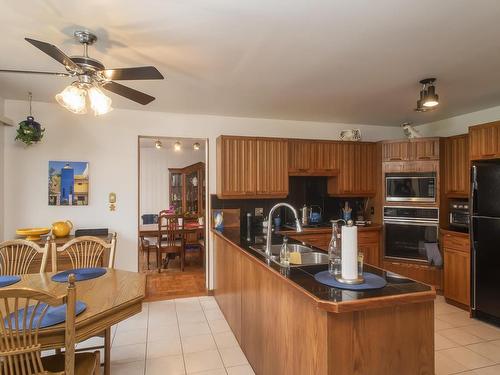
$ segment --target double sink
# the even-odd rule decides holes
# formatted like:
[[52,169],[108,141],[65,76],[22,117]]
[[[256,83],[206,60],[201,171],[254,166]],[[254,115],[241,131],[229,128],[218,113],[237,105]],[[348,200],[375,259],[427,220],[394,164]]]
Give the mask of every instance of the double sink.
[[[316,251],[309,247],[301,244],[288,244],[287,246],[290,252],[296,252],[300,253],[300,257],[301,263],[297,264],[290,263],[290,267],[295,267],[311,265],[317,265],[328,264],[328,255],[325,253]],[[280,243],[275,245],[271,245],[271,253],[270,260],[275,263],[282,266],[279,257],[282,245]],[[265,245],[253,245],[249,247],[255,251],[264,256],[266,256],[265,249]]]

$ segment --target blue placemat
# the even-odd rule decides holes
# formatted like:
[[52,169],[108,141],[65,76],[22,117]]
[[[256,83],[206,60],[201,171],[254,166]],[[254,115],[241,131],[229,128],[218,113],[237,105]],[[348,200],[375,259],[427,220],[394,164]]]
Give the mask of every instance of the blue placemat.
[[68,277],[70,274],[74,274],[77,281],[81,281],[96,278],[103,275],[108,271],[104,268],[79,268],[77,269],[73,269],[61,272],[56,274],[52,276],[52,281],[64,283],[68,281]]
[[370,273],[364,272],[363,276],[365,280],[364,283],[355,285],[345,284],[337,281],[334,277],[330,275],[329,271],[323,271],[314,275],[315,279],[319,282],[323,284],[337,288],[351,290],[363,290],[376,289],[383,288],[387,283],[385,279],[377,275]]
[[[66,316],[66,304],[58,306],[50,306],[43,317],[39,328],[45,328],[65,322]],[[33,319],[32,328],[37,326],[41,315],[46,305],[45,303],[41,303],[36,310]],[[8,322],[10,318],[12,330],[16,328],[16,314],[12,313],[8,317],[4,319],[4,326],[9,328]],[[17,320],[19,329],[23,329],[24,319],[24,309],[19,309],[17,316]],[[76,315],[78,315],[84,311],[87,307],[85,303],[81,301],[76,301]],[[33,305],[27,308],[27,315],[26,322],[29,326],[35,305]]]
[[21,279],[21,277],[16,275],[3,275],[5,276],[0,276],[0,287],[5,287],[16,283],[20,281]]

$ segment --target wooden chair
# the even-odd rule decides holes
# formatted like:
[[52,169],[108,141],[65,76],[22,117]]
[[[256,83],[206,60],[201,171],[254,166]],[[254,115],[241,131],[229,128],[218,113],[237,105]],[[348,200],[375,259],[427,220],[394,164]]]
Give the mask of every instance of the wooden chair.
[[[75,276],[70,274],[67,294],[60,297],[43,291],[25,288],[16,288],[0,290],[0,329],[1,333],[0,346],[0,375],[42,375],[50,374],[73,375],[98,375],[100,370],[99,361],[99,352],[75,354],[75,321],[76,299]],[[38,340],[38,334],[41,329],[40,324],[47,311],[49,306],[58,306],[67,303],[65,329],[65,353],[47,357],[41,357],[41,345]],[[28,311],[28,306],[33,306],[32,312],[22,314],[20,310]],[[40,311],[40,317],[37,321],[33,315]],[[9,317],[12,312],[16,318]],[[20,312],[22,319],[17,318]]]
[[181,266],[180,265],[181,271],[184,271],[185,254],[184,253],[184,219],[182,215],[176,215],[160,214],[158,220],[158,229],[157,252],[157,256],[158,272],[160,272],[163,265],[162,254],[166,254],[166,266],[168,267],[169,254],[179,255]]
[[31,241],[23,240],[19,239],[2,242],[0,244],[0,275],[20,275],[29,273],[33,273],[33,269],[30,269],[36,260],[37,256],[41,256],[41,263],[39,272],[45,272],[49,255],[51,238],[49,238],[43,248]]
[[[59,265],[59,259],[65,256],[70,260],[72,268],[103,267],[114,268],[116,241],[116,233],[112,233],[112,238],[110,244],[100,238],[91,236],[76,237],[60,247],[53,246],[52,255],[52,268],[54,272],[60,269]],[[104,346],[96,346],[89,348],[82,348],[78,350],[104,349],[104,363],[105,375],[110,375],[111,339],[111,328],[108,328],[104,331],[96,336],[104,337]],[[105,262],[106,250],[108,253],[108,261],[106,266]]]
[[144,237],[140,237],[140,242],[141,250],[142,252],[147,254],[147,268],[149,271],[150,267],[150,255],[151,251],[157,253],[156,239],[154,240],[154,244],[151,243],[149,238]]

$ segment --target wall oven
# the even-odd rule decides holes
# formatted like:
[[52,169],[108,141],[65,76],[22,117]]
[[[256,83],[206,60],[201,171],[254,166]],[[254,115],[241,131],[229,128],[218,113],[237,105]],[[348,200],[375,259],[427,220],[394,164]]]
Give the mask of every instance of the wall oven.
[[440,256],[437,243],[438,242],[439,220],[439,210],[435,208],[399,207],[384,207],[384,254],[385,258],[402,259],[435,263],[440,263]]
[[385,178],[385,187],[386,201],[391,202],[436,202],[436,172],[426,173],[419,173],[413,172],[411,173],[386,173]]

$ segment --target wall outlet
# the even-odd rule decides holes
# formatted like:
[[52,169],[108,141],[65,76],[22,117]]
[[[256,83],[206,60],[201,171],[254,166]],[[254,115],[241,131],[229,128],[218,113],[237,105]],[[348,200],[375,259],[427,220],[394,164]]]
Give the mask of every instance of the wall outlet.
[[262,217],[264,213],[264,209],[262,208],[255,208],[255,216],[258,217]]

